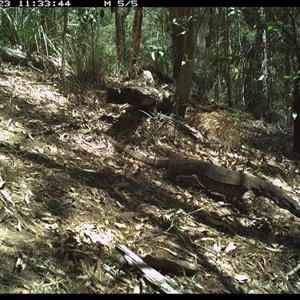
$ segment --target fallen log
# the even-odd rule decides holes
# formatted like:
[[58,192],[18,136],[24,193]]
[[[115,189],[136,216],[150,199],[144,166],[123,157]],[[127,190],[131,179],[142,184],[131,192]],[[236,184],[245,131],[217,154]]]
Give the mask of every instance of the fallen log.
[[106,101],[107,103],[122,104],[128,103],[136,107],[136,108],[143,109],[147,111],[151,111],[156,110],[163,113],[171,112],[172,108],[174,105],[174,93],[166,90],[158,90],[152,87],[123,87],[119,88],[109,87],[107,90],[107,96]]

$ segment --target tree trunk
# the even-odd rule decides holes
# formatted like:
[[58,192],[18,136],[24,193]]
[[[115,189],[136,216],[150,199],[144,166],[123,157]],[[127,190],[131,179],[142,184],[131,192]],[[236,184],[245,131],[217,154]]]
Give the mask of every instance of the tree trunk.
[[[173,76],[176,78],[179,70],[179,76],[176,88],[175,96],[177,108],[177,112],[178,116],[184,118],[189,101],[189,95],[192,82],[193,75],[194,69],[194,56],[196,43],[196,39],[197,25],[199,21],[199,15],[197,19],[195,15],[196,8],[192,7],[183,7],[178,8],[168,8],[171,17],[179,14],[181,18],[176,21],[183,26],[176,26],[180,28],[180,34],[182,41],[178,42],[179,39],[173,40],[173,45],[175,49],[180,43],[180,47],[178,50],[178,55],[174,62]],[[177,28],[173,26],[173,39],[174,37],[174,29]],[[177,35],[178,33],[177,29],[176,31]]]
[[184,20],[180,19],[185,16],[185,9],[187,8],[181,7],[168,7],[168,9],[170,17],[172,24],[172,33],[173,55],[173,78],[176,82],[179,78],[182,60],[184,52],[183,51],[184,39],[184,35],[182,34],[183,30],[182,26],[179,24]]
[[132,46],[130,58],[129,73],[129,77],[131,78],[135,78],[136,76],[136,63],[140,44],[141,32],[142,23],[143,15],[142,7],[138,7],[136,8],[135,9],[135,14],[133,26]]
[[295,114],[294,121],[294,125],[293,130],[294,128],[293,137],[293,149],[298,152],[300,152],[300,98],[299,87],[300,81],[298,77],[297,79],[294,86],[294,95],[293,112],[294,116]]
[[225,72],[224,76],[225,82],[225,89],[227,96],[227,104],[229,108],[233,107],[232,93],[231,82],[231,76],[229,51],[229,46],[230,48],[229,41],[229,25],[227,9],[223,7],[222,11],[223,17],[223,30],[224,46],[225,66]]
[[[214,8],[210,7],[206,7],[204,8],[197,8],[197,14],[199,14],[199,21],[197,25],[196,43],[195,50],[195,55],[196,59],[195,64],[195,69],[199,70],[203,70],[207,69],[207,65],[211,64],[210,55],[210,49],[211,51],[210,45],[211,45],[212,15]],[[204,73],[203,76],[195,76],[193,79],[197,85],[198,89],[197,93],[197,97],[200,102],[204,102],[208,103],[209,101],[208,96],[213,86],[210,76],[206,76]],[[198,29],[201,27],[201,30]]]
[[114,11],[115,11],[115,17],[116,35],[116,39],[117,57],[118,63],[123,66],[125,66],[125,60],[126,62],[125,55],[125,21],[127,14],[128,16],[128,11],[125,7],[121,9],[116,7]]
[[[184,118],[189,101],[189,97],[192,81],[194,70],[194,56],[196,41],[196,22],[189,20],[187,26],[187,31],[184,37],[183,51],[184,55],[182,62],[183,63],[180,69],[180,73],[179,78],[176,89],[175,95],[176,103],[177,101],[178,116]],[[187,17],[195,15],[195,8],[185,8],[185,12]]]
[[260,15],[259,30],[260,32],[259,37],[261,40],[261,50],[262,56],[261,63],[262,83],[262,100],[264,104],[264,108],[265,112],[269,113],[271,112],[271,108],[268,89],[267,76],[268,72],[267,55],[267,46],[266,25],[266,14],[263,7],[262,6],[259,10]]

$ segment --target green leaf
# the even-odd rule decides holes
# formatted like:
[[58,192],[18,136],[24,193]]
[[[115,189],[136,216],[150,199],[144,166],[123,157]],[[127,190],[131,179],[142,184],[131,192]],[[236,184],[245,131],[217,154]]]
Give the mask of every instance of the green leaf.
[[197,22],[199,20],[199,16],[197,15],[192,15],[194,16],[190,16],[188,20],[188,21]]
[[273,26],[269,25],[267,28],[268,31],[273,29]]
[[298,114],[295,112],[292,113],[292,118],[295,120],[297,118]]
[[177,36],[186,34],[186,31],[182,31],[182,32],[177,35]]
[[290,79],[294,76],[292,75],[284,75],[283,78],[286,79]]
[[181,25],[178,23],[176,18],[175,18],[170,22],[174,25],[179,25],[177,26]]
[[151,52],[151,57],[154,62],[156,60],[155,56],[155,52]]
[[257,80],[258,81],[260,81],[264,79],[265,75],[261,75]]

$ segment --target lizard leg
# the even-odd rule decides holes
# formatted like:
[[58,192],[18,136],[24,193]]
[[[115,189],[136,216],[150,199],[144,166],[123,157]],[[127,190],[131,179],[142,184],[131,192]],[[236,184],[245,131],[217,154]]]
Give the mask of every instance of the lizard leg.
[[192,169],[187,166],[186,168],[177,168],[173,167],[169,168],[165,174],[166,177],[169,178],[175,179],[177,177],[181,175],[187,175],[189,176],[196,173],[191,171],[191,170]]

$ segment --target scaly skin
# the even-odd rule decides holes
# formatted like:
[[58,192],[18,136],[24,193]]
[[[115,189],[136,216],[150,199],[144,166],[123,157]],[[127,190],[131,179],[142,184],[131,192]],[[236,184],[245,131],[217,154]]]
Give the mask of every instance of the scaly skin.
[[300,219],[300,207],[298,203],[283,190],[268,182],[253,176],[238,172],[206,162],[192,159],[184,159],[152,158],[145,157],[141,154],[130,149],[124,144],[118,142],[101,132],[102,135],[118,150],[125,153],[135,159],[149,165],[160,167],[170,170],[177,175],[189,175],[196,174],[201,184],[208,190],[227,196],[233,196],[241,199],[245,193],[251,190],[255,196],[263,196],[268,198],[280,207],[287,210]]

